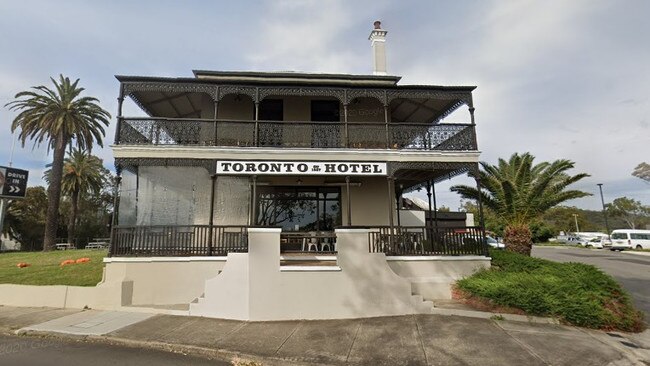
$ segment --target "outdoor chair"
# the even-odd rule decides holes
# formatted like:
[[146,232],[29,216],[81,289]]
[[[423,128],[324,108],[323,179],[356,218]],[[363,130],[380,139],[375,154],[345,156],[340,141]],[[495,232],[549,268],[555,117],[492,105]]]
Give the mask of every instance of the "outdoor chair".
[[307,237],[303,238],[302,251],[312,251],[312,248],[314,248],[314,251],[319,251],[318,243],[318,239],[315,237],[316,233],[314,232],[309,232],[309,237]]
[[[323,237],[322,240],[321,247],[321,251],[326,251],[325,248],[326,247],[327,247],[327,251],[332,251],[332,248],[334,248],[334,252],[336,250],[335,247],[335,242],[331,243],[330,244],[330,240],[334,240],[334,238]],[[328,233],[324,232],[321,232],[321,235],[325,235]]]

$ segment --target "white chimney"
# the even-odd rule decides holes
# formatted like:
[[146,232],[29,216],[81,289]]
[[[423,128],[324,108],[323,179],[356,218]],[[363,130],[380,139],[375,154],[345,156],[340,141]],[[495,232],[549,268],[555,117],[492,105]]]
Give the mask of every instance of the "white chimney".
[[386,59],[385,44],[387,31],[382,29],[381,28],[381,21],[374,21],[374,28],[371,33],[369,37],[373,51],[373,60],[374,64],[373,75],[387,75],[386,66]]

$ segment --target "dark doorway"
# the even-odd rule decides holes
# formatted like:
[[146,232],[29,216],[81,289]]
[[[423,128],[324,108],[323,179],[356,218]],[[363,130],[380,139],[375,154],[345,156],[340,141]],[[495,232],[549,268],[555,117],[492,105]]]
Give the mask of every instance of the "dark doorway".
[[312,147],[324,148],[341,147],[341,129],[340,118],[340,104],[338,100],[311,100],[311,121],[316,122],[337,122],[335,123],[330,123],[314,124],[312,130]]
[[[283,125],[278,123],[266,122],[260,122],[258,128],[259,146],[267,146],[278,147],[283,145]],[[258,119],[261,121],[283,121],[284,117],[283,110],[283,99],[265,99],[260,102]]]
[[259,108],[259,120],[274,121],[281,121],[284,119],[283,112],[283,99],[265,99],[261,101]]

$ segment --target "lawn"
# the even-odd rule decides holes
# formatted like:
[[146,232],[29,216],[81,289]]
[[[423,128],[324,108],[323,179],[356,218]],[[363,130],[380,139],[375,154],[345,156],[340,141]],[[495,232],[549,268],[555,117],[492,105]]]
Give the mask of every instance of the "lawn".
[[[104,264],[102,260],[107,254],[107,250],[68,250],[66,251],[38,252],[26,252],[4,253],[0,254],[0,284],[48,285],[94,286],[101,281]],[[90,262],[61,266],[60,262],[70,259],[75,260],[86,257],[90,258]],[[22,262],[27,263],[31,266],[20,268],[16,265]]]
[[469,277],[457,282],[457,289],[461,295],[469,304],[476,303],[488,306],[519,309],[528,314],[558,318],[561,322],[584,327],[607,330],[640,331],[644,329],[643,314],[634,308],[630,297],[613,278],[593,266],[580,263],[560,263],[521,255],[505,251],[491,251],[492,269],[480,271]]

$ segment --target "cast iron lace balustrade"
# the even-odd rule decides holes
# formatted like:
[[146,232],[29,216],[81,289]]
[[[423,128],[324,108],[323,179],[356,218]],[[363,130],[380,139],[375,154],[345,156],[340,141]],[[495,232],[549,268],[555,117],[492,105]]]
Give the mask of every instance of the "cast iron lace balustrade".
[[225,255],[230,252],[248,252],[247,226],[191,225],[159,225],[157,226],[116,226],[113,230],[113,234],[110,247],[110,256],[198,256]]
[[395,227],[391,228],[385,226],[370,229],[368,240],[370,253],[383,253],[394,256],[410,255],[427,256],[432,256],[436,255],[447,256],[476,255],[481,256],[488,255],[488,245],[481,227]]
[[135,118],[122,118],[117,143],[124,145],[193,145],[235,147],[316,148],[391,149],[426,150],[445,150],[468,151],[476,150],[475,127],[468,124],[433,124],[397,122],[391,123],[345,122],[306,122],[272,121],[215,120],[199,119]]

